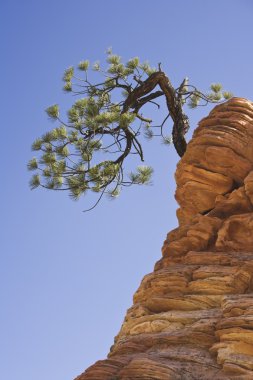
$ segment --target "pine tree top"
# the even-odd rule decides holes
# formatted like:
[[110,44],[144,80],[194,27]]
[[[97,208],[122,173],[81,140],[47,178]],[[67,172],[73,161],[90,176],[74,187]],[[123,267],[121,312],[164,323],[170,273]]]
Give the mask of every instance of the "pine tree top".
[[[79,62],[77,69],[70,67],[65,70],[63,77],[64,84],[63,90],[75,95],[77,99],[67,113],[67,120],[63,120],[61,114],[59,106],[55,104],[47,108],[46,112],[49,118],[58,123],[56,127],[33,142],[32,149],[40,153],[39,158],[33,157],[28,164],[28,169],[37,172],[31,177],[30,185],[32,189],[40,186],[48,189],[68,191],[71,198],[75,200],[89,191],[99,194],[98,200],[91,209],[95,207],[105,193],[112,198],[117,197],[123,187],[150,183],[153,169],[145,165],[140,165],[130,174],[125,173],[124,164],[129,156],[137,155],[143,163],[144,155],[141,140],[141,136],[151,139],[156,136],[160,137],[165,144],[173,144],[179,156],[183,156],[186,149],[185,135],[189,128],[189,120],[183,109],[185,104],[192,108],[211,103],[218,103],[230,98],[233,94],[222,90],[221,84],[211,84],[209,93],[202,93],[185,78],[177,88],[173,87],[168,77],[162,69],[160,64],[155,68],[150,67],[148,62],[141,63],[137,56],[123,63],[120,56],[114,54],[110,48],[107,52],[107,66],[104,70],[99,62],[95,62],[90,69],[90,62],[86,60]],[[166,101],[167,112],[159,126],[150,117],[145,114],[148,105],[153,105],[158,111],[163,97]],[[96,71],[100,79],[93,84],[90,80],[90,70]],[[166,135],[163,130],[172,119],[172,135]]]

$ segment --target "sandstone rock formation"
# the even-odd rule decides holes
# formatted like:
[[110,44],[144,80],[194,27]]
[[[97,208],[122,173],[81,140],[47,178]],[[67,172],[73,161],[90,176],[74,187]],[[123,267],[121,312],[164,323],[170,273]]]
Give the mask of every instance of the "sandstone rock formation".
[[177,186],[176,198],[180,206],[177,213],[180,226],[169,233],[162,249],[162,259],[156,263],[154,272],[145,276],[134,297],[134,304],[128,311],[121,329],[106,360],[98,361],[75,380],[152,380],[198,380],[253,379],[253,103],[241,98],[234,98],[223,104],[216,106],[206,118],[202,120],[194,133],[192,141],[188,144],[187,151],[177,166],[176,177]]

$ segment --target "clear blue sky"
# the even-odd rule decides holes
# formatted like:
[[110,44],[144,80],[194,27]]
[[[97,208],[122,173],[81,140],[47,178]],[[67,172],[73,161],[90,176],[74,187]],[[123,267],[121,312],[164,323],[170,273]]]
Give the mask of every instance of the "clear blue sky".
[[[105,357],[121,325],[126,309],[132,305],[132,296],[144,274],[153,270],[153,265],[160,257],[160,249],[167,232],[177,226],[175,211],[177,207],[173,197],[175,187],[173,175],[178,158],[173,148],[166,148],[157,142],[147,144],[146,163],[154,166],[154,186],[127,189],[116,202],[103,201],[92,213],[81,213],[87,206],[85,198],[74,204],[67,195],[39,190],[31,192],[28,185],[30,175],[26,169],[26,163],[33,155],[30,149],[33,140],[52,127],[43,110],[48,106],[58,102],[63,108],[70,104],[70,96],[62,93],[61,77],[65,68],[87,58],[94,61],[103,58],[105,49],[110,46],[125,59],[138,56],[154,65],[161,62],[174,84],[179,84],[185,76],[204,91],[211,82],[219,81],[236,95],[252,99],[253,37],[253,2],[249,0],[188,0],[125,1],[113,0],[84,1],[48,0],[41,1],[23,0],[7,0],[0,4],[2,109],[1,113],[2,137],[1,233],[0,298],[0,351],[0,372],[2,378],[26,380],[71,380],[95,361]],[[208,108],[189,112],[193,131],[198,120],[204,116]]]

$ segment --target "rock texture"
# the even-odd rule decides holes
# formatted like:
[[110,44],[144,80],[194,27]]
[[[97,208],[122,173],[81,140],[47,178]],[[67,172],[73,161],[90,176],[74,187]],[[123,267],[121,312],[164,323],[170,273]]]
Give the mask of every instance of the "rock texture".
[[193,136],[185,154],[178,165],[176,173],[177,190],[176,199],[180,206],[177,212],[179,223],[179,227],[169,233],[162,249],[162,259],[156,263],[154,272],[145,276],[134,296],[134,304],[128,311],[121,329],[106,360],[98,361],[75,380],[127,380],[142,379],[167,380],[188,379],[223,380],[227,379],[242,380],[253,379],[253,103],[241,98],[234,98],[223,104],[216,106],[206,118],[201,121]]

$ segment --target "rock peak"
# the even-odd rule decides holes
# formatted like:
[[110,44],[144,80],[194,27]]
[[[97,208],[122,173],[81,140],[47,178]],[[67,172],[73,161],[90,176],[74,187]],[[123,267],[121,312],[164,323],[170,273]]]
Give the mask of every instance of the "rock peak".
[[179,227],[169,233],[162,248],[162,258],[156,263],[154,271],[144,277],[139,288],[135,294],[133,305],[127,312],[124,322],[107,359],[95,363],[75,380],[202,380],[248,380],[253,379],[253,103],[243,98],[233,98],[227,102],[217,106],[199,123],[183,157],[178,164],[175,177],[177,182],[176,199],[180,206],[177,212]]
[[176,194],[176,199],[180,206],[178,213],[179,224],[186,223],[198,213],[203,214],[214,208],[215,202],[219,197],[230,193],[235,189],[241,186],[246,177],[252,169],[253,165],[253,103],[241,98],[233,98],[227,102],[217,106],[211,111],[208,117],[204,118],[194,132],[192,140],[189,143],[185,154],[178,164],[176,174],[177,189]]

